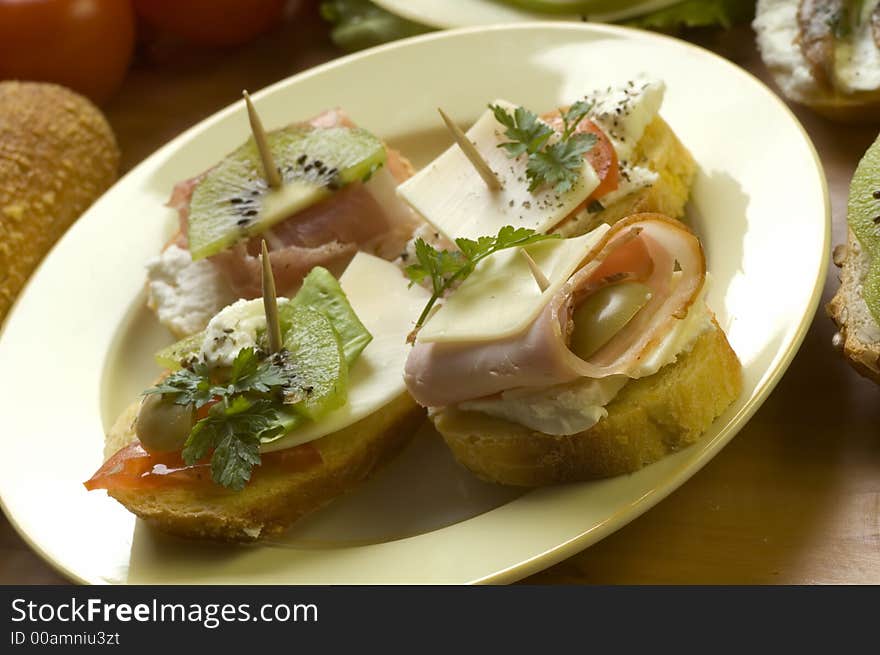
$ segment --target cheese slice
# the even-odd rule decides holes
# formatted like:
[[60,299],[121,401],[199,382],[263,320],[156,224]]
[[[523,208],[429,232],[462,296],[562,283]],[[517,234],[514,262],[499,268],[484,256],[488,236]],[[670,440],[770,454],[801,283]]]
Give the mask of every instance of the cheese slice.
[[474,271],[424,325],[418,335],[419,342],[477,342],[498,340],[521,333],[535,320],[543,309],[578,267],[590,250],[610,228],[604,224],[587,234],[576,238],[542,241],[525,248],[551,283],[545,291],[541,292],[519,248],[503,250],[481,261]]
[[597,90],[586,96],[585,100],[593,106],[588,115],[603,131],[611,142],[622,165],[626,164],[647,127],[658,114],[665,94],[665,83],[661,80],[640,76],[621,85]]
[[359,318],[374,338],[355,362],[350,371],[348,399],[346,404],[318,421],[306,423],[280,439],[262,446],[261,452],[270,452],[289,448],[312,441],[345,428],[380,410],[401,394],[406,392],[403,376],[404,365],[410,349],[407,343],[407,336],[431,294],[417,284],[411,287],[397,266],[375,256],[359,252],[338,281]]
[[[498,123],[491,110],[486,110],[466,134],[501,181],[503,189],[491,191],[458,146],[452,146],[418,173],[398,187],[398,192],[423,218],[448,239],[463,237],[474,239],[483,236],[496,234],[502,226],[528,227],[543,232],[556,225],[586,199],[600,183],[595,172],[585,159],[579,180],[567,193],[558,194],[546,185],[533,193],[528,190],[529,181],[526,176],[527,157],[523,155],[513,160],[499,144],[510,140],[504,136],[504,127]],[[496,100],[496,104],[512,113],[517,106],[503,100]]]

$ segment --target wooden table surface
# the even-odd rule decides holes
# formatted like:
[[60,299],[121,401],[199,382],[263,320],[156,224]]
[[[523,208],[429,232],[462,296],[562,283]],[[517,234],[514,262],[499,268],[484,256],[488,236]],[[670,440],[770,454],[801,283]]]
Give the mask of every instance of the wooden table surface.
[[[880,583],[880,390],[850,369],[830,346],[834,327],[820,308],[801,349],[783,380],[752,420],[718,456],[674,494],[628,526],[571,559],[527,580],[536,583],[755,583],[759,584]],[[232,51],[203,53],[170,49],[139,57],[118,95],[104,108],[119,138],[125,171],[177,134],[240,97],[241,88],[255,90],[340,54],[327,38],[325,28],[313,11],[307,10],[287,25],[247,46]],[[877,128],[839,126],[794,106],[817,148],[828,176],[834,219],[833,244],[844,240],[847,187],[857,162],[876,134]],[[4,518],[0,516],[0,584],[47,584],[65,581],[30,551]],[[688,35],[691,39],[727,57],[767,81],[750,29],[745,26],[726,33],[708,32]],[[822,303],[827,301],[837,286],[836,270],[831,266]]]

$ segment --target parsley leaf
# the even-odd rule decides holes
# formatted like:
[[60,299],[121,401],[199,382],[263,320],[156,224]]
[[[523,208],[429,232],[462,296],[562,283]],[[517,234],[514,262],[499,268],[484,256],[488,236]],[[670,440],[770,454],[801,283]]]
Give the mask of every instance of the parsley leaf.
[[506,150],[509,157],[514,158],[524,154],[528,155],[526,175],[530,182],[528,191],[533,192],[545,184],[553,186],[555,193],[560,194],[570,190],[578,180],[583,163],[583,157],[596,143],[595,135],[588,133],[576,133],[577,128],[592,108],[592,103],[580,100],[561,113],[563,128],[557,140],[551,140],[556,131],[533,113],[521,107],[517,107],[512,115],[501,106],[489,105],[497,121],[506,127],[505,135],[513,140],[498,145]]
[[406,272],[412,283],[419,283],[430,277],[433,293],[420,316],[410,337],[412,342],[417,331],[424,323],[438,299],[455,283],[463,280],[472,272],[479,261],[498,251],[515,247],[521,247],[547,239],[560,238],[558,234],[542,234],[528,228],[508,226],[503,226],[495,237],[487,236],[481,237],[476,240],[461,238],[455,240],[458,251],[437,250],[420,238],[416,241],[415,247],[417,263],[407,267]]
[[540,150],[555,132],[551,127],[539,119],[537,115],[522,107],[517,107],[512,116],[503,108],[497,105],[489,105],[497,121],[506,127],[505,135],[513,141],[500,144],[498,147],[503,147],[511,158],[515,158],[524,153],[532,154]]
[[553,185],[556,193],[561,194],[570,190],[579,179],[584,154],[590,150],[597,140],[595,134],[580,133],[572,136],[567,140],[562,140],[550,145],[543,150],[530,157],[527,165],[526,176],[530,180],[529,191],[533,191],[544,184]]
[[253,401],[239,395],[230,402],[225,399],[210,408],[207,417],[196,423],[182,451],[182,456],[186,464],[193,465],[213,450],[211,461],[212,479],[218,484],[237,491],[243,489],[250,478],[253,467],[260,464],[259,446],[262,438],[274,436],[281,427],[278,423],[278,413],[270,400],[262,399]]
[[561,113],[564,126],[564,130],[562,136],[563,141],[570,138],[582,121],[592,109],[593,103],[583,100],[579,100],[572,105],[565,111]]
[[202,362],[194,362],[192,370],[184,368],[173,373],[144,394],[161,394],[171,396],[177,405],[194,405],[197,409],[213,402],[205,417],[195,423],[181,453],[186,464],[192,465],[213,451],[211,458],[212,479],[218,484],[239,491],[250,478],[252,468],[260,463],[259,446],[262,439],[270,439],[284,430],[276,405],[279,398],[281,404],[292,404],[302,400],[303,394],[297,383],[297,373],[288,351],[283,350],[265,359],[253,348],[243,348],[232,363],[227,383],[220,384],[212,382],[208,369]]
[[169,395],[173,397],[175,403],[184,406],[192,404],[197,410],[212,400],[215,395],[212,384],[206,371],[200,369],[197,363],[194,370],[183,368],[172,373],[154,387],[145,391],[143,395],[156,394]]

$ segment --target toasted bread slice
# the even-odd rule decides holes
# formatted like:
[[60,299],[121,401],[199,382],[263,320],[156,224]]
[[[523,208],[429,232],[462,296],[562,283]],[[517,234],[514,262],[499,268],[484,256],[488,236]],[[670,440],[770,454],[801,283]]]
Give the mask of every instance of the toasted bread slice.
[[835,338],[835,345],[841,347],[844,355],[858,372],[880,384],[880,328],[868,308],[862,295],[863,285],[871,263],[870,255],[864,251],[852,230],[848,230],[847,246],[835,249],[834,261],[841,269],[840,277],[841,285],[835,295],[825,308],[838,327],[840,336]]
[[632,163],[637,166],[649,168],[658,174],[659,178],[654,184],[624,197],[596,213],[575,215],[566,219],[553,230],[566,237],[577,236],[587,233],[603,223],[612,224],[625,217],[642,212],[656,212],[681,220],[684,216],[684,211],[696,171],[696,163],[691,154],[663,118],[657,115],[646,128],[634,151]]
[[[233,542],[245,542],[278,535],[298,519],[322,506],[354,487],[400,450],[409,440],[424,417],[424,411],[405,392],[381,410],[344,429],[311,442],[320,452],[323,464],[304,471],[282,473],[270,472],[257,476],[240,492],[216,488],[205,494],[184,486],[143,490],[113,490],[110,495],[139,517],[164,532],[184,537]],[[124,411],[107,435],[105,455],[110,456],[135,439],[133,425],[138,409],[136,402]]]
[[591,429],[573,435],[557,436],[537,432],[521,425],[480,413],[447,408],[433,415],[434,423],[458,461],[483,479],[502,484],[528,487],[606,477],[632,472],[697,441],[709,426],[740,394],[742,387],[741,365],[720,327],[713,320],[713,326],[698,337],[690,350],[652,376],[629,382],[607,407],[608,415]]

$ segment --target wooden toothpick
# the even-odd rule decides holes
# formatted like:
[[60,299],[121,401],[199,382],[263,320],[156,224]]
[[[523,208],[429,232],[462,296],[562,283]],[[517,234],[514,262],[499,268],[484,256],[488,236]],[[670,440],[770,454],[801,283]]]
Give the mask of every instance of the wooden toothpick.
[[464,154],[475,168],[491,191],[496,191],[501,190],[502,186],[496,175],[480,153],[466,135],[447,115],[442,109],[437,108],[446,126],[461,149]]
[[270,188],[280,188],[282,185],[282,180],[271,154],[264,128],[247,91],[243,90],[242,94],[246,104],[250,126],[252,131],[256,146],[261,158],[267,182]]
[[281,333],[274,277],[272,271],[267,245],[263,239],[261,256],[262,272],[262,290],[270,352],[275,353],[281,350],[282,344]]
[[542,293],[550,286],[550,282],[534,260],[525,249],[519,249],[525,259],[536,282],[539,288]]

